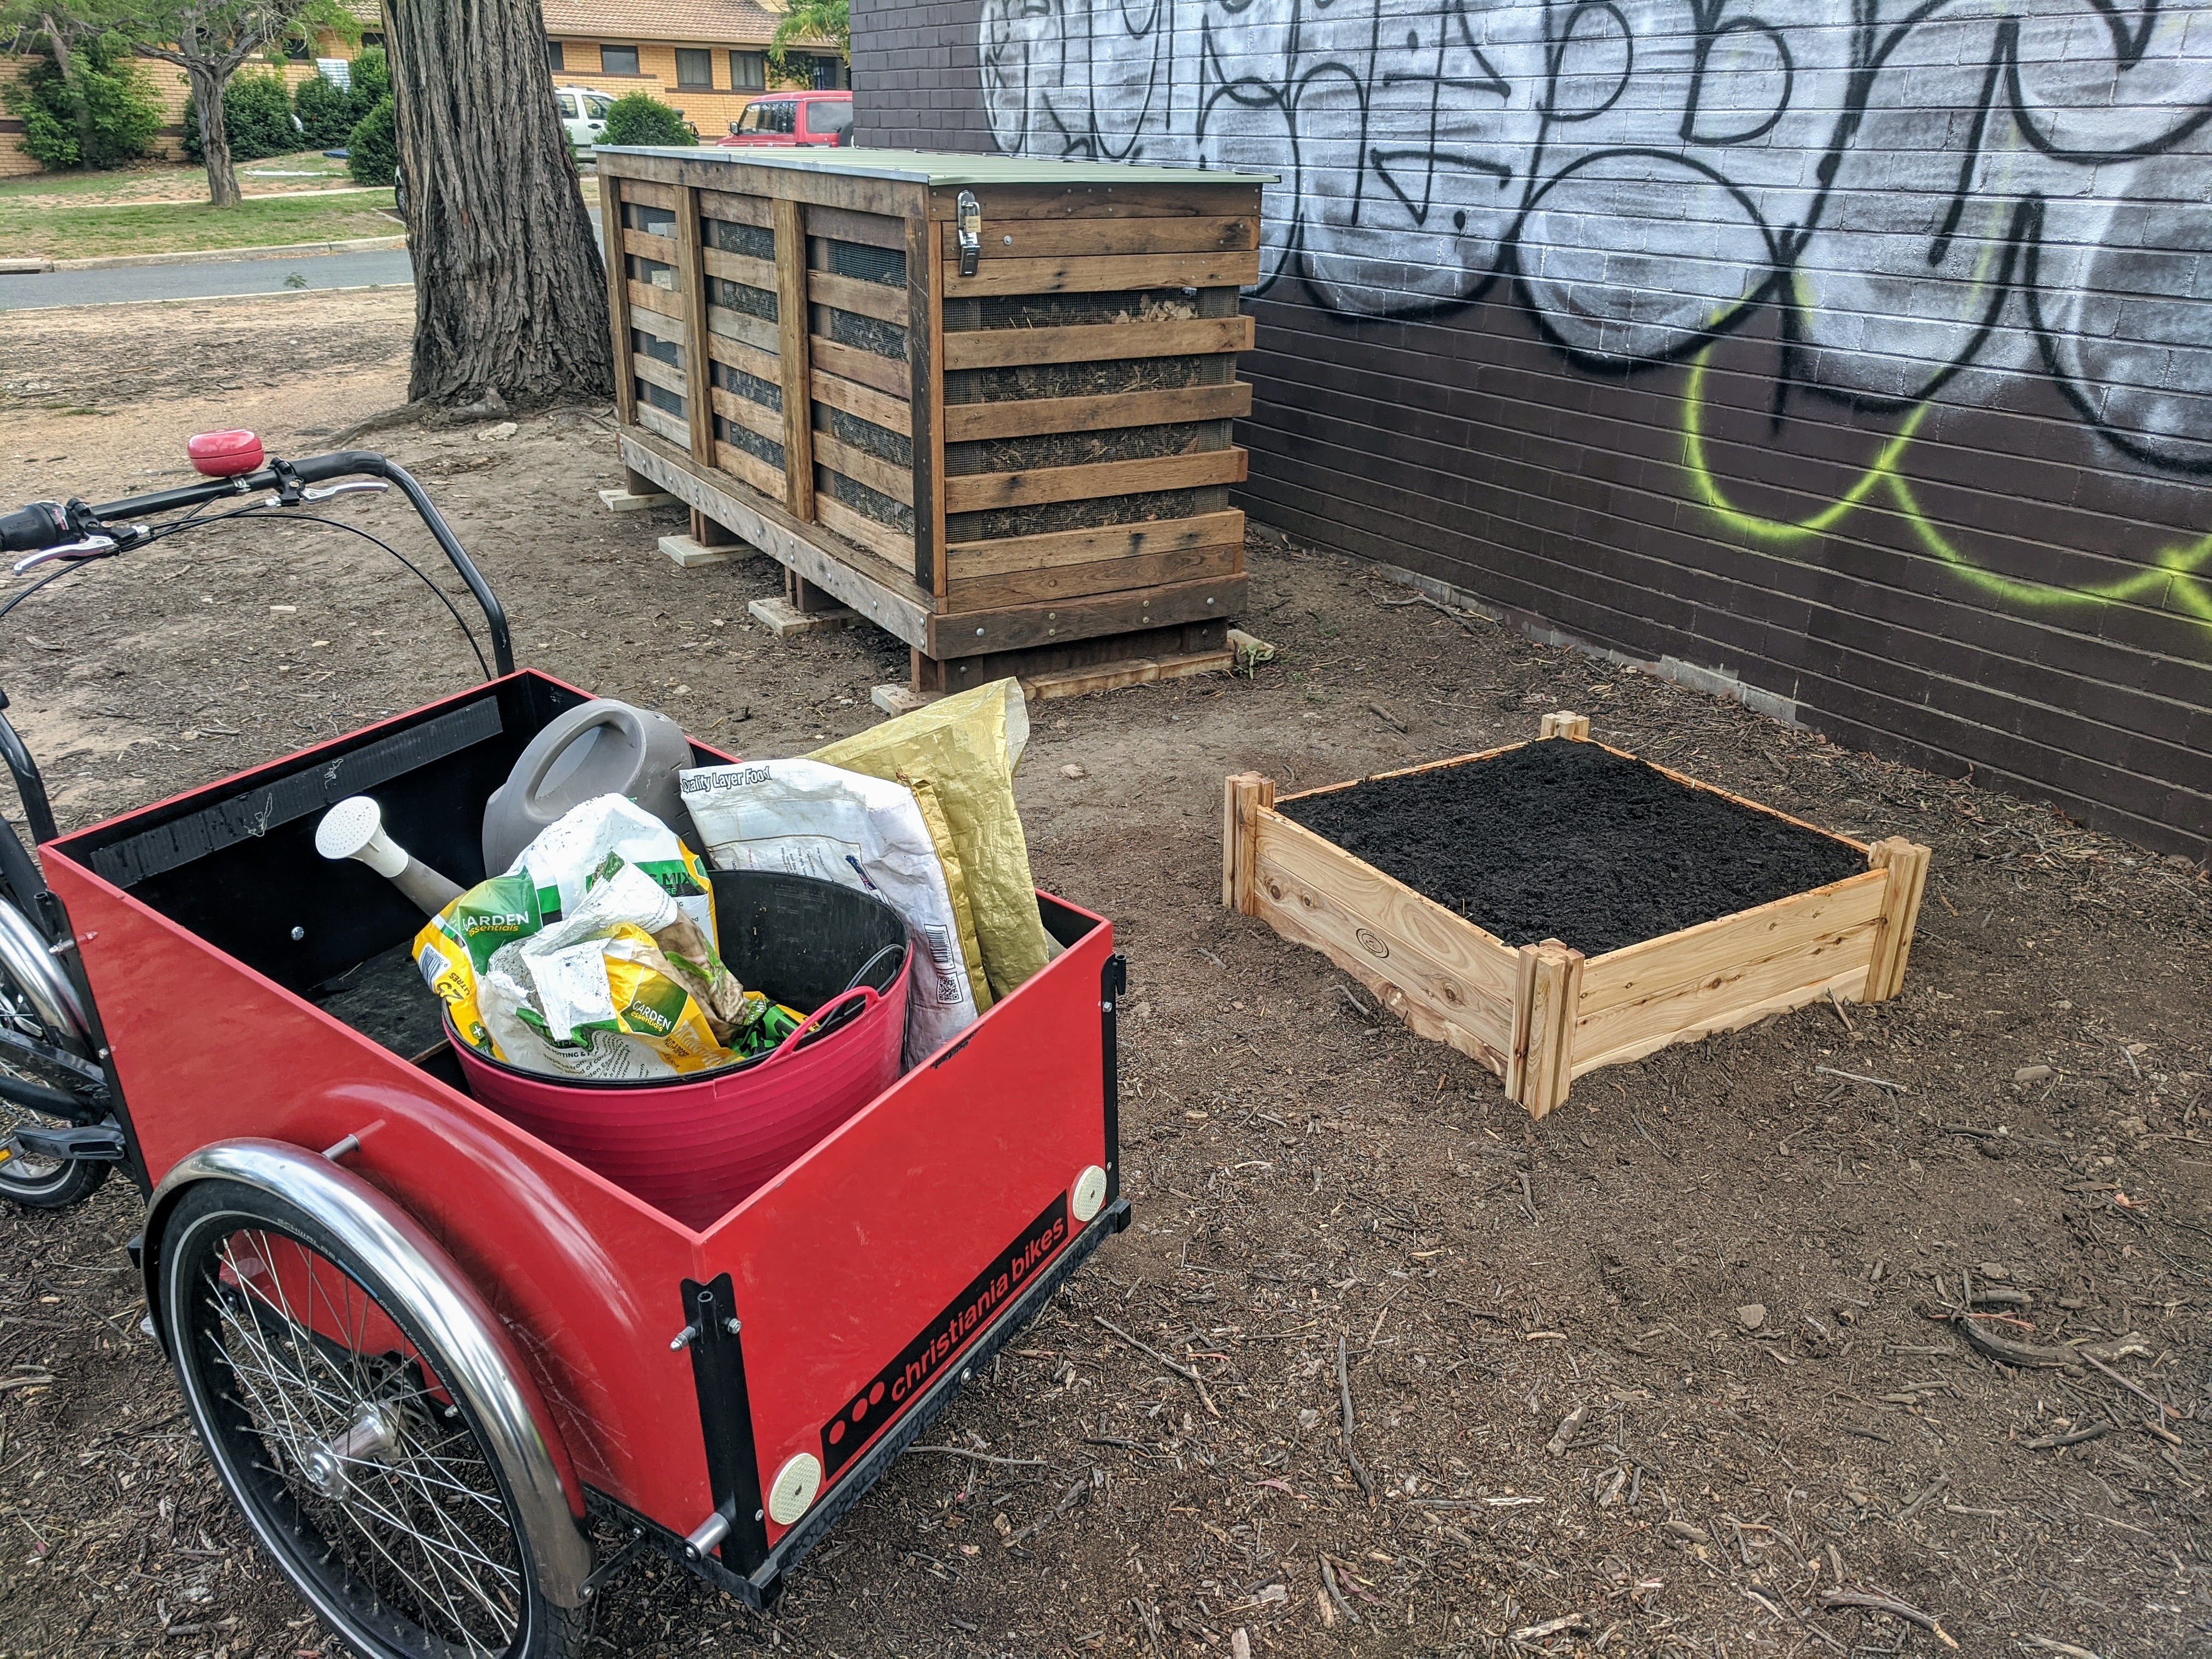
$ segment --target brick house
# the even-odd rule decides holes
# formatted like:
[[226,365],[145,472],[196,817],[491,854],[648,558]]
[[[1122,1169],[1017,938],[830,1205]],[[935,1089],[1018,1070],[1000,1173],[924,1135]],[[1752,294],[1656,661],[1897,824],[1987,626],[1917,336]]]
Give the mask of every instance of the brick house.
[[753,0],[544,0],[550,66],[556,85],[586,87],[617,96],[641,88],[680,111],[707,142],[725,135],[751,99],[774,82],[825,88],[850,87],[849,73],[833,46],[827,41],[792,47],[782,77],[768,60],[769,46],[782,13]]

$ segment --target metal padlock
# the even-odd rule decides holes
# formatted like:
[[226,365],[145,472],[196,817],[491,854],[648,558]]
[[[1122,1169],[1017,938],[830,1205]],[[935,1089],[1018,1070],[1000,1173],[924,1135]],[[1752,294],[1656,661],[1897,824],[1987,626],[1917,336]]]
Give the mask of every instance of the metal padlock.
[[959,193],[957,203],[960,275],[964,277],[974,277],[977,273],[980,257],[981,215],[978,199],[972,191],[964,190]]

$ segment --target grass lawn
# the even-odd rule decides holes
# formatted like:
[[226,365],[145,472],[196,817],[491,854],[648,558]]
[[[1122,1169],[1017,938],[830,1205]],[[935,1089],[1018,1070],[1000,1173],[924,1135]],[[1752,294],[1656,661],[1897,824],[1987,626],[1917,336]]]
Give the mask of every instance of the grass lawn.
[[236,208],[217,210],[204,202],[89,203],[56,200],[52,193],[34,198],[15,189],[0,191],[0,247],[60,258],[313,242],[398,234],[403,228],[396,220],[375,210],[393,206],[390,189],[336,195],[249,197]]

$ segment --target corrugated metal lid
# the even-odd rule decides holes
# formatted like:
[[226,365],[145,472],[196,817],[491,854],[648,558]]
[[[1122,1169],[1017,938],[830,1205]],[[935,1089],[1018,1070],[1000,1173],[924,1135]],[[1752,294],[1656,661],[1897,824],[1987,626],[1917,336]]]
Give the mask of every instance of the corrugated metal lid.
[[1274,183],[1279,180],[1279,173],[1244,169],[1159,166],[866,148],[759,146],[729,149],[709,144],[692,148],[599,146],[599,155],[630,155],[810,170],[939,186],[1131,186]]

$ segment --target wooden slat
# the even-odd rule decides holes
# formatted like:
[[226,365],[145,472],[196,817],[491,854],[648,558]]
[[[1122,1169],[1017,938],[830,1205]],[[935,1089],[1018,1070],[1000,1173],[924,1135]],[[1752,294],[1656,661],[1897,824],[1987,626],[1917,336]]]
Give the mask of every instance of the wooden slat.
[[[981,264],[986,267],[997,260],[1151,254],[1250,252],[1259,247],[1260,220],[1255,214],[1231,216],[1060,219],[1049,221],[1000,220],[987,216],[982,226]],[[957,223],[945,223],[940,231],[940,258],[957,262],[959,252]]]
[[635,428],[621,432],[618,441],[623,465],[704,514],[908,644],[918,647],[926,642],[931,601],[904,571],[871,556],[834,556],[819,545],[817,533],[784,512],[775,497],[739,483],[724,472],[707,471],[674,447]]
[[836,171],[827,167],[781,167],[745,161],[743,151],[708,145],[684,155],[610,156],[602,152],[599,159],[604,176],[637,178],[667,185],[686,185],[744,195],[785,198],[804,204],[902,218],[930,216],[930,188],[924,183]]
[[1318,950],[1364,983],[1419,1035],[1446,1042],[1495,1072],[1504,1072],[1510,1042],[1518,954],[1506,945],[1274,811],[1257,811],[1253,911],[1285,937]]
[[690,436],[688,427],[683,419],[662,410],[641,399],[635,410],[636,423],[649,429],[688,451]]
[[1247,453],[1242,447],[1197,453],[1002,473],[952,476],[945,481],[945,506],[953,514],[1243,482],[1247,471]]
[[832,497],[817,492],[815,500],[817,519],[822,526],[855,544],[867,548],[892,563],[910,567],[913,556],[912,539],[849,507]]
[[[680,328],[684,308],[681,296],[673,291],[631,279],[627,284],[630,304],[635,307],[655,313]],[[664,332],[660,337],[676,337]]]
[[711,402],[700,390],[711,387],[710,360],[706,350],[705,302],[699,217],[695,191],[680,187],[677,192],[677,234],[674,241],[675,272],[684,313],[685,340],[683,349],[688,386],[692,389],[687,403],[690,450],[695,457],[709,460],[716,453]]
[[1241,915],[1256,914],[1256,861],[1259,839],[1258,812],[1273,808],[1274,785],[1260,774],[1249,772],[1225,777],[1223,831],[1223,907]]
[[708,354],[711,360],[732,367],[772,385],[781,384],[781,362],[779,355],[756,348],[738,339],[723,337],[717,331],[708,341]]
[[1512,1045],[1504,1074],[1505,1091],[1535,1118],[1541,1118],[1566,1099],[1571,1082],[1574,1020],[1584,960],[1583,954],[1551,939],[1539,945],[1523,945],[1518,952]]
[[708,326],[714,334],[747,344],[773,362],[779,361],[781,337],[778,325],[750,313],[716,305],[708,307]]
[[1053,566],[1085,564],[1146,554],[1164,553],[1223,544],[1241,546],[1244,520],[1242,511],[1230,511],[1193,517],[955,544],[950,550],[952,578],[972,579]]
[[672,210],[676,205],[676,191],[667,184],[650,182],[640,178],[624,177],[620,185],[621,198],[624,203]]
[[[634,352],[626,273],[620,259],[605,259],[613,356],[617,420],[623,425],[635,424],[635,393],[629,366]],[[601,230],[607,246],[619,246],[623,232],[621,222],[621,203],[617,190],[609,187],[600,191]]]
[[635,354],[630,367],[637,378],[679,395],[688,395],[688,379],[684,371],[644,354]]
[[1245,351],[1252,349],[1255,323],[1249,316],[1179,319],[1036,329],[1010,328],[950,331],[945,335],[945,371],[1066,362]]
[[981,259],[975,276],[961,276],[957,264],[945,262],[944,277],[947,297],[1131,290],[1170,287],[1248,286],[1259,281],[1260,258],[1256,252],[1152,254],[1121,257]]
[[813,435],[814,453],[817,463],[911,507],[913,504],[913,478],[910,471],[839,441],[829,432],[817,429]]
[[940,660],[1066,644],[1100,636],[1224,618],[1238,613],[1249,592],[1249,578],[1240,574],[1083,598],[1020,604],[962,612],[940,611],[931,618],[925,653]]
[[809,295],[815,302],[906,327],[908,321],[908,296],[907,289],[842,276],[817,269],[809,272]]
[[784,423],[781,413],[720,387],[713,387],[711,396],[713,410],[726,420],[781,445],[784,436]]
[[945,437],[947,443],[1241,417],[1250,414],[1253,388],[1246,381],[1228,384],[1088,396],[951,404],[947,407]]
[[626,252],[663,264],[673,266],[678,262],[677,244],[672,239],[634,229],[625,229],[622,239]]
[[1871,1002],[1887,1000],[1901,990],[1930,858],[1929,849],[1894,836],[1874,846],[1869,854],[1871,865],[1887,877],[1879,935],[1873,948],[1863,1000]]
[[[1256,216],[1260,210],[1260,186],[1248,180],[1236,180],[1194,170],[1187,181],[1170,185],[1079,185],[994,187],[989,193],[988,210],[992,218],[1051,221],[1079,218],[1215,217],[1235,215]],[[956,218],[958,185],[945,185],[931,191],[927,216],[940,222]]]
[[817,368],[895,397],[906,397],[910,387],[908,364],[854,348],[817,334],[811,337],[812,360]]
[[949,607],[957,611],[979,610],[1013,603],[1069,599],[1236,574],[1241,565],[1242,542],[1223,545],[1133,556],[1087,563],[1035,568],[981,577],[965,577],[958,562],[953,564],[947,597]]
[[1363,782],[1412,775],[1490,759],[1526,746],[1518,742],[1474,753],[1374,774],[1334,784],[1317,787],[1280,797],[1281,805],[1311,799],[1358,787]]
[[786,509],[802,523],[815,517],[806,290],[806,244],[800,204],[790,199],[777,199],[774,210],[775,251],[775,285],[778,298],[781,380],[784,434]]
[[905,222],[902,219],[830,207],[817,206],[808,209],[805,226],[810,235],[901,251],[905,248]]
[[817,369],[811,377],[813,398],[902,435],[911,435],[910,409],[903,399],[890,397],[867,387]]
[[702,250],[706,270],[710,275],[771,292],[777,291],[776,265],[771,261],[708,246]]
[[772,224],[772,207],[769,198],[738,194],[702,187],[698,191],[700,211],[708,218],[765,228]]
[[750,453],[726,442],[718,441],[715,449],[715,465],[772,499],[780,499],[785,493],[784,472]]

